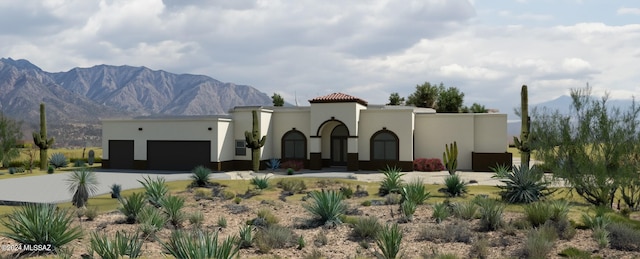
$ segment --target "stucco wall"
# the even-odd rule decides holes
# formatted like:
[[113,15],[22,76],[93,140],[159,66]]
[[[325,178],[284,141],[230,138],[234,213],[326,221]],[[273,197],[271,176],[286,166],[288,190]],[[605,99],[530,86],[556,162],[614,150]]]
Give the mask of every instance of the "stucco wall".
[[474,148],[474,152],[481,153],[500,153],[507,152],[508,141],[507,134],[507,114],[476,114],[474,122],[475,128],[474,136],[475,143]]
[[471,154],[474,149],[474,141],[475,137],[474,128],[474,114],[417,114],[415,122],[415,158],[437,158],[442,159],[442,154],[445,149],[445,145],[456,141],[458,148],[458,168],[462,170],[471,169],[472,165],[471,160]]
[[[271,121],[272,114],[272,110],[263,109],[259,107],[236,107],[231,113],[234,125],[233,128],[233,135],[234,149],[232,152],[234,160],[251,160],[251,150],[247,148],[246,156],[235,156],[235,140],[245,140],[245,131],[251,131],[253,128],[252,110],[258,110],[258,122],[260,126],[260,137],[267,135],[267,139],[261,153],[261,159],[267,159],[272,155],[267,145],[272,145],[273,141],[271,137],[269,125]],[[267,152],[264,151],[266,147]]]
[[229,119],[219,118],[199,118],[197,119],[150,119],[128,120],[106,120],[102,121],[102,135],[103,159],[109,159],[109,149],[108,144],[109,140],[134,140],[134,160],[147,160],[147,140],[200,140],[211,141],[211,161],[217,161],[219,154],[216,152],[218,143],[218,122],[229,123]]
[[311,123],[310,128],[315,135],[320,126],[325,122],[329,120],[333,117],[346,125],[351,135],[356,135],[358,131],[358,122],[360,114],[359,110],[366,109],[366,106],[353,102],[347,103],[312,103],[310,107],[311,119]]
[[282,137],[286,133],[294,128],[304,134],[307,140],[307,159],[309,158],[310,146],[310,139],[311,133],[309,128],[310,126],[310,112],[308,108],[284,108],[280,109],[276,108],[273,115],[272,121],[272,142],[267,148],[271,149],[272,158],[282,158]]
[[372,135],[384,128],[395,133],[399,139],[399,159],[402,161],[413,161],[413,138],[414,116],[413,110],[409,109],[374,109],[361,111],[359,139],[359,160],[370,160],[371,155],[370,142]]

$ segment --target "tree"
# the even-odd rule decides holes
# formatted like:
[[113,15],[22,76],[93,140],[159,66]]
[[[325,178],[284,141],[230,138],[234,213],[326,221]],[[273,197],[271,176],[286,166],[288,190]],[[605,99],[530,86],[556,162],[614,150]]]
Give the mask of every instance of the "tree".
[[284,100],[280,94],[274,93],[272,97],[271,97],[273,101],[273,106],[278,106],[280,107],[284,105]]
[[7,117],[0,111],[0,164],[5,166],[13,159],[17,158],[19,155],[19,151],[17,148],[17,143],[22,137],[22,133],[20,130],[21,123],[15,121]]
[[443,90],[441,88],[437,101],[436,110],[440,113],[457,113],[461,112],[464,98],[464,93],[460,92],[456,87],[450,87]]
[[541,112],[533,111],[531,118],[531,147],[537,158],[542,159],[547,167],[553,171],[554,176],[562,179],[579,195],[591,204],[611,206],[613,202],[616,191],[633,179],[638,177],[637,164],[635,157],[638,151],[640,108],[634,103],[627,109],[622,110],[616,107],[609,107],[607,95],[600,100],[591,97],[591,90],[588,86],[583,89],[575,89],[571,90],[572,106],[568,114],[562,114],[558,111],[551,111],[546,109]]
[[401,105],[405,102],[405,98],[404,97],[400,97],[398,93],[396,92],[395,92],[391,94],[389,98],[389,103],[386,105],[395,105],[393,106]]
[[411,94],[408,98],[406,102],[407,105],[413,105],[417,107],[435,108],[440,92],[444,89],[444,86],[441,82],[440,86],[431,85],[429,82],[425,82],[425,83],[421,85],[417,85],[415,92]]
[[481,105],[477,103],[473,103],[468,109],[468,112],[473,113],[486,113],[488,112],[488,108],[487,110],[484,105]]
[[86,168],[81,168],[80,170],[74,171],[70,175],[68,179],[67,179],[69,191],[73,193],[72,204],[78,208],[84,207],[87,203],[89,196],[94,194],[98,188],[98,181],[96,176],[94,172]]

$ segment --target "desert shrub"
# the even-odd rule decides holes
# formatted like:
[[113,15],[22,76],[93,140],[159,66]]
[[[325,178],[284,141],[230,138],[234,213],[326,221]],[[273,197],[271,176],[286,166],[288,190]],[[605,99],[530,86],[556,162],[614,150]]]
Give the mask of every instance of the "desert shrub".
[[302,250],[306,245],[306,243],[303,236],[298,236],[297,241],[297,248],[298,250]]
[[396,223],[392,225],[387,225],[382,228],[379,233],[376,240],[376,244],[381,251],[379,255],[383,258],[387,259],[396,258],[399,254],[403,237],[403,233]]
[[535,229],[530,230],[525,241],[524,248],[524,253],[527,258],[539,258],[541,259],[548,258],[548,254],[550,253],[553,248],[555,241],[557,237],[556,231],[551,227],[543,226],[543,227]]
[[269,177],[265,175],[264,177],[255,176],[250,180],[250,184],[256,186],[254,187],[261,190],[266,189],[269,187]]
[[362,202],[361,205],[367,207],[372,205],[372,204],[371,200],[366,200]]
[[145,206],[145,199],[144,194],[140,193],[133,193],[128,197],[119,199],[120,204],[119,211],[123,213],[126,218],[126,222],[131,224],[136,223],[138,219],[138,215]]
[[86,217],[88,221],[92,221],[98,216],[98,212],[97,207],[90,207],[92,208],[87,208],[84,213],[85,218]]
[[323,246],[328,244],[328,239],[324,231],[319,231],[314,238],[314,244],[317,246]]
[[139,238],[137,233],[131,235],[117,230],[113,239],[110,239],[107,235],[94,232],[91,233],[90,238],[90,245],[89,254],[92,256],[95,252],[100,258],[107,259],[114,259],[126,257],[129,258],[138,258],[141,254],[141,250],[143,242]]
[[184,208],[185,199],[181,197],[169,195],[160,201],[160,205],[164,212],[167,216],[169,222],[176,228],[180,226],[184,220],[186,216],[182,210],[183,206]]
[[568,247],[557,253],[562,257],[566,258],[581,259],[592,259],[601,258],[599,257],[591,257],[592,253],[589,251],[580,250],[580,249],[573,247]]
[[402,217],[402,221],[406,221],[408,222],[413,220],[413,216],[416,210],[417,206],[417,205],[414,201],[406,200],[400,205],[400,206],[403,218]]
[[254,239],[254,243],[258,248],[261,252],[265,253],[269,252],[272,248],[287,248],[292,246],[295,242],[296,238],[292,230],[289,228],[277,225],[271,225],[267,227],[260,229],[256,234]]
[[76,167],[84,167],[85,165],[85,161],[81,159],[75,159],[73,162],[73,166]]
[[333,190],[323,190],[321,191],[314,191],[310,193],[310,197],[312,198],[312,202],[308,204],[304,204],[303,207],[314,215],[320,218],[321,222],[325,224],[331,223],[334,224],[341,224],[340,216],[344,214],[346,207],[342,200],[342,195],[340,192]]
[[358,217],[352,225],[353,229],[352,230],[352,235],[359,239],[371,239],[377,237],[378,234],[382,227],[382,226],[379,222],[378,218],[374,216],[369,216],[367,217]]
[[609,233],[609,244],[612,249],[628,251],[640,251],[640,231],[626,224],[614,222],[607,225],[606,229]]
[[210,169],[203,166],[196,166],[191,172],[191,176],[190,176],[193,181],[190,186],[197,187],[205,187],[209,185],[209,179],[212,173]]
[[219,216],[217,221],[217,225],[222,228],[226,228],[227,226],[227,221],[226,217],[222,216]]
[[390,193],[383,197],[385,197],[385,204],[389,205],[393,205],[400,204],[402,201],[402,195],[397,193]]
[[49,165],[47,169],[47,173],[49,174],[53,174],[55,171],[55,167],[53,165]]
[[158,231],[164,228],[164,227],[168,221],[166,214],[154,207],[149,206],[145,206],[139,213],[137,217],[138,217],[138,222],[140,222],[140,229],[145,237],[152,237]]
[[239,237],[238,244],[239,248],[247,248],[252,246],[253,242],[253,229],[251,225],[246,225],[241,227],[239,231]]
[[152,205],[156,207],[160,207],[162,201],[169,190],[167,186],[163,177],[158,177],[154,180],[149,177],[143,177],[144,181],[137,181],[142,184],[145,189],[145,194],[147,199]]
[[538,227],[545,224],[549,225],[554,228],[562,239],[571,239],[575,234],[575,229],[568,220],[569,204],[566,200],[555,200],[553,201],[541,201],[530,203],[524,207],[525,215],[527,219],[533,227]]
[[430,193],[426,189],[426,187],[421,179],[415,179],[402,187],[401,191],[402,197],[403,195],[403,200],[407,201],[411,201],[417,205],[422,205],[430,197]]
[[122,188],[120,184],[115,184],[114,182],[114,184],[110,186],[111,192],[111,197],[114,198],[120,198],[120,195]]
[[49,160],[49,164],[53,166],[55,169],[65,167],[68,165],[68,160],[66,156],[62,153],[57,152],[59,153],[54,153],[50,156]]
[[449,206],[445,203],[437,203],[433,205],[432,219],[433,217],[436,221],[436,223],[440,223],[450,215]]
[[302,259],[321,259],[325,258],[319,250],[315,249],[313,249],[309,255],[307,255]]
[[543,224],[552,218],[553,211],[547,202],[534,202],[524,206],[524,211],[526,219],[530,222],[533,227],[537,227]]
[[347,186],[343,186],[339,189],[343,197],[343,198],[348,199],[352,198],[354,193],[354,192],[350,185],[345,185]]
[[529,203],[541,200],[553,193],[548,187],[549,183],[545,180],[543,171],[534,165],[530,168],[526,167],[523,168],[515,166],[512,168],[512,172],[508,174],[506,178],[501,180],[505,185],[498,186],[501,190],[500,195],[505,202],[512,203]]
[[379,196],[384,196],[390,193],[400,193],[403,186],[403,181],[401,178],[404,174],[401,173],[401,169],[397,167],[391,167],[387,166],[384,170],[380,171],[384,174],[384,178],[380,184],[378,192]]
[[498,201],[486,198],[478,198],[473,200],[479,207],[480,213],[481,215],[480,220],[480,224],[481,228],[490,231],[496,230],[503,225],[502,216],[505,206]]
[[607,225],[612,222],[612,218],[607,214],[606,213],[611,209],[604,207],[596,207],[595,212],[593,216],[588,215],[590,214],[583,213],[581,216],[582,222],[584,226],[590,229],[601,228],[606,228]]
[[203,226],[202,225],[204,221],[204,214],[200,211],[196,211],[188,215],[188,219],[189,223],[193,226],[194,229],[198,229]]
[[443,238],[445,242],[454,242],[471,243],[473,235],[470,224],[468,222],[459,220],[455,220],[445,226],[443,233]]
[[478,206],[472,201],[469,201],[465,202],[455,203],[453,206],[452,213],[454,217],[467,220],[475,219],[477,214],[478,208]]
[[416,171],[427,172],[434,172],[441,171],[445,170],[445,168],[441,160],[442,159],[436,158],[416,158],[413,163],[415,172]]
[[271,210],[264,208],[257,211],[257,218],[253,219],[251,223],[252,225],[257,226],[264,226],[264,227],[277,224],[280,220],[273,214]]
[[489,242],[486,237],[481,237],[476,240],[476,241],[471,243],[471,247],[468,254],[469,258],[486,259],[488,259],[490,251],[489,250]]
[[285,178],[286,179],[282,179],[277,182],[277,187],[283,189],[283,191],[285,191],[293,193],[302,193],[307,189],[306,185],[303,180],[299,179]]
[[60,209],[52,204],[33,204],[29,203],[16,209],[1,220],[3,225],[9,230],[1,235],[11,239],[21,244],[30,245],[36,245],[49,244],[54,248],[58,248],[82,236],[82,231],[79,226],[72,227],[73,216],[68,209]]
[[295,171],[299,171],[304,168],[304,162],[299,160],[287,160],[289,161],[282,162],[280,165],[281,168],[289,168],[294,170]]
[[446,187],[441,190],[446,194],[451,197],[457,197],[462,196],[467,193],[467,183],[462,180],[459,175],[455,174],[454,175],[450,175],[445,178],[444,181],[445,186]]
[[160,242],[161,246],[165,249],[167,253],[177,258],[211,258],[230,259],[235,257],[238,252],[237,239],[235,236],[227,238],[220,243],[218,241],[218,232],[213,233],[206,231],[193,231],[189,232],[181,230],[174,230],[166,243],[161,241]]
[[609,233],[605,228],[597,227],[593,229],[593,231],[592,235],[597,244],[600,249],[606,248],[609,244]]

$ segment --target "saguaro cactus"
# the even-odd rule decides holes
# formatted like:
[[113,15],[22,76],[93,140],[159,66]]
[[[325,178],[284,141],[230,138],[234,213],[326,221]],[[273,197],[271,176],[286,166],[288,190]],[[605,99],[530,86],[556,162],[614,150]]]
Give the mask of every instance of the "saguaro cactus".
[[514,137],[514,143],[516,148],[520,151],[521,157],[521,168],[529,168],[531,147],[530,149],[530,118],[528,112],[528,95],[527,86],[523,84],[521,91],[521,108],[520,112],[521,122],[521,131],[520,138]]
[[48,160],[47,150],[53,145],[54,141],[54,137],[47,139],[46,119],[45,106],[42,102],[40,105],[40,132],[33,132],[33,136],[34,144],[40,148],[40,170],[47,170],[47,158]]
[[253,123],[253,127],[252,132],[246,130],[245,133],[246,147],[251,148],[252,152],[253,172],[259,172],[260,163],[261,149],[264,145],[266,141],[266,136],[262,136],[260,139],[260,126],[258,122],[258,118],[257,111],[252,111]]
[[450,175],[454,175],[457,169],[457,163],[458,151],[457,144],[455,141],[450,145],[446,144],[445,147],[445,152],[443,152],[443,162],[448,171]]

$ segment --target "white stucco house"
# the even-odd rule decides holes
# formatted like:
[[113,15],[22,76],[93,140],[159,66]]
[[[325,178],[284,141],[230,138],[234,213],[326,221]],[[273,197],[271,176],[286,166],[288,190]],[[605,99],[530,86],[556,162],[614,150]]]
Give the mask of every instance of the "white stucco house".
[[457,141],[459,153],[458,168],[462,170],[486,171],[497,163],[511,165],[511,154],[507,152],[507,115],[495,113],[474,114],[470,113],[438,114],[433,109],[401,106],[370,105],[362,99],[341,93],[334,93],[309,100],[311,106],[299,107],[234,107],[228,116],[191,116],[167,118],[104,119],[102,123],[103,168],[120,169],[189,170],[201,164],[217,171],[246,170],[251,168],[251,150],[245,147],[244,132],[252,130],[252,111],[257,111],[261,135],[266,135],[266,143],[262,149],[261,160],[266,161],[273,158],[302,161],[307,169],[317,170],[329,167],[346,167],[347,171],[378,170],[390,166],[397,166],[407,171],[413,169],[413,160],[419,158],[441,158],[446,144]]

